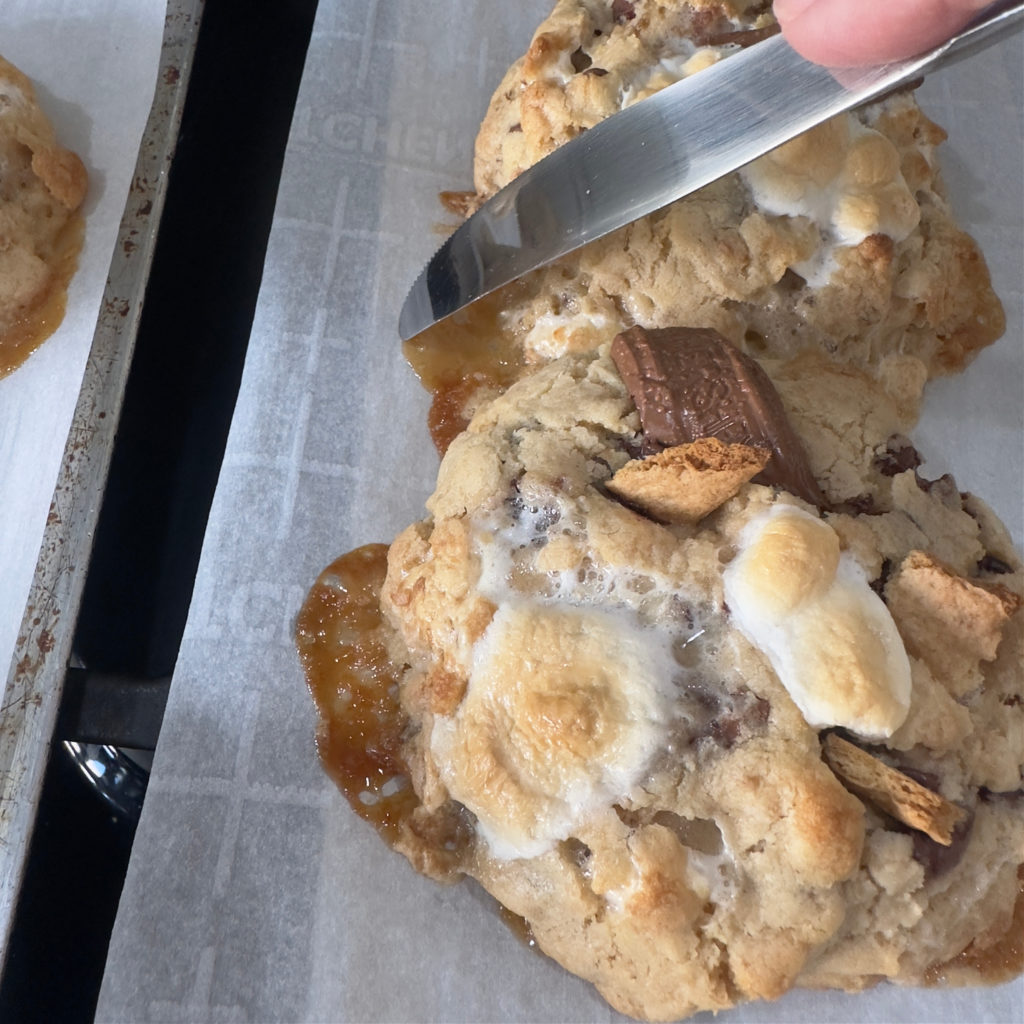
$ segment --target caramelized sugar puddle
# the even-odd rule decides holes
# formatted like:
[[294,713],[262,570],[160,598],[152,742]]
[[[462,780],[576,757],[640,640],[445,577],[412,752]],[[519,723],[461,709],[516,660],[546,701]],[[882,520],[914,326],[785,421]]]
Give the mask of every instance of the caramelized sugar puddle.
[[424,386],[433,396],[427,423],[435,446],[441,454],[468,424],[467,405],[475,395],[485,391],[495,392],[504,390],[523,374],[524,364],[521,348],[513,336],[500,323],[501,313],[524,287],[520,281],[483,298],[405,343],[404,354]]
[[[465,809],[451,801],[432,813],[425,812],[410,782],[408,768],[400,751],[406,723],[398,698],[398,685],[403,669],[389,658],[386,625],[380,610],[379,595],[386,574],[388,546],[372,543],[341,556],[321,573],[306,599],[297,619],[296,644],[320,718],[316,744],[323,766],[357,814],[372,825],[389,846],[398,847],[418,871],[438,880],[453,881],[461,875],[475,839],[475,830]],[[537,948],[528,922],[497,903],[499,919],[527,946]]]
[[372,543],[341,556],[321,573],[308,595],[296,622],[296,643],[310,689],[320,717],[317,735],[317,748],[324,767],[358,815],[375,826],[382,837],[392,845],[419,802],[409,782],[407,767],[400,751],[405,722],[397,695],[401,667],[394,665],[388,655],[385,626],[378,602],[386,571],[388,546]]
[[388,545],[372,543],[349,552],[325,568],[310,591],[296,621],[296,645],[319,716],[317,747],[323,766],[357,814],[372,825],[388,845],[400,849],[418,871],[439,880],[452,880],[460,874],[476,833],[467,810],[450,800],[428,813],[413,788],[402,748],[408,722],[399,701],[399,683],[406,666],[392,660],[387,643],[391,631],[380,610],[380,593],[386,575]]
[[54,333],[63,320],[66,310],[67,288],[77,268],[79,255],[84,241],[84,219],[76,213],[69,220],[62,233],[51,267],[51,279],[47,290],[41,300],[22,312],[0,336],[0,378],[12,373],[48,338]]

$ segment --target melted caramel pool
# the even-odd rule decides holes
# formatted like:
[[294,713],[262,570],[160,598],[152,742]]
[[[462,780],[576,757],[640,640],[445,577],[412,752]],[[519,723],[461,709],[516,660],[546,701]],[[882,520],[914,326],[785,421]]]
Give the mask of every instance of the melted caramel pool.
[[310,689],[320,717],[316,743],[323,765],[358,815],[373,824],[385,839],[393,843],[400,827],[418,805],[401,752],[401,739],[405,723],[397,694],[400,671],[389,658],[379,596],[386,572],[387,545],[369,544],[341,556],[321,573],[308,595],[296,622],[296,643]]
[[504,390],[523,374],[524,365],[521,347],[512,335],[501,327],[501,313],[513,299],[511,289],[521,286],[515,284],[484,298],[405,343],[404,353],[423,385],[434,396],[427,421],[431,436],[437,450],[443,454],[452,441],[467,425],[473,397],[478,394]]

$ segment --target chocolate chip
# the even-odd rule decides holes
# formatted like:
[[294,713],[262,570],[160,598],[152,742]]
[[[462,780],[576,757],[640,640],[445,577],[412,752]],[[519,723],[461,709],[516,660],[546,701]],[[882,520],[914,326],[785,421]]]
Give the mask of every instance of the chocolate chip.
[[861,494],[853,497],[835,506],[834,510],[852,515],[876,515],[880,512],[873,494]]
[[950,845],[946,846],[935,841],[920,831],[911,830],[913,858],[923,865],[926,879],[936,878],[949,871],[959,863],[965,852],[974,820],[974,814],[971,810],[965,818],[954,827]]
[[879,472],[888,477],[892,477],[909,470],[915,469],[921,465],[923,461],[919,453],[910,441],[902,435],[894,435],[887,443],[886,450],[875,457],[874,463]]
[[885,559],[882,564],[879,576],[870,582],[870,586],[879,596],[884,598],[884,589],[892,573],[894,567],[892,559]]
[[792,293],[801,289],[806,286],[806,279],[791,268],[787,268],[781,279],[777,283],[776,287],[779,291]]
[[944,504],[950,507],[962,507],[962,496],[952,475],[947,473],[934,480],[928,480],[917,474],[916,479],[919,488],[930,495],[936,497]]
[[939,777],[936,773],[925,770],[901,766],[899,769],[902,773],[933,792],[939,792],[941,781]]
[[734,45],[744,48],[762,41],[775,35],[780,31],[778,24],[773,24],[759,29],[733,30],[728,29],[721,31],[709,32],[694,40],[698,45],[707,46],[717,46]]
[[643,436],[632,436],[627,438],[623,438],[622,443],[623,451],[632,459],[642,458],[655,453],[646,449]]
[[581,49],[583,48],[579,48],[571,54],[570,59],[573,68],[576,73],[585,71],[592,65],[592,58]]
[[612,15],[616,23],[623,24],[627,21],[633,20],[636,16],[635,7],[631,0],[613,0],[611,7]]
[[[984,786],[979,789],[979,798],[984,802],[989,803],[995,801],[1009,801],[1014,802],[1024,799],[1024,789],[1020,789],[1009,791],[993,791]],[[1017,704],[1021,703],[1018,697]]]
[[589,874],[592,851],[585,843],[574,837],[570,837],[562,842],[561,847],[568,860],[584,875]]
[[716,707],[702,734],[695,738],[707,738],[720,747],[727,750],[732,748],[744,736],[761,732],[767,723],[770,712],[770,703],[748,692],[725,695],[725,701],[716,701]]
[[982,557],[977,564],[977,570],[979,573],[1000,574],[1005,574],[1013,572],[1013,567],[1008,563],[989,553]]

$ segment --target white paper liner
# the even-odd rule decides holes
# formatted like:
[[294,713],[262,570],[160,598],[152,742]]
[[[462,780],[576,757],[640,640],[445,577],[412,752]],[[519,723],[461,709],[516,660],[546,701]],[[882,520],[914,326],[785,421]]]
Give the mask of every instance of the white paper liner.
[[[500,923],[491,900],[470,883],[444,888],[418,876],[355,816],[322,773],[313,749],[314,716],[291,640],[294,617],[312,580],[335,556],[362,543],[387,540],[420,515],[438,465],[424,428],[427,400],[401,358],[396,332],[399,307],[414,276],[439,241],[437,191],[470,186],[470,145],[491,91],[548,9],[545,0],[500,5],[486,0],[346,2],[321,2],[297,107],[248,357],[148,795],[110,949],[97,1019],[113,1021],[606,1021],[619,1019],[588,986],[528,949]],[[936,77],[922,91],[923,103],[952,135],[942,154],[961,219],[980,238],[1010,315],[1008,335],[959,378],[933,386],[924,422],[914,436],[933,474],[954,468],[962,487],[978,490],[1022,538],[1021,264],[1024,241],[1021,206],[1020,41]],[[883,987],[855,996],[804,992],[719,1015],[719,1021],[1019,1021],[1024,986],[941,991]]]
[[99,313],[114,245],[154,94],[163,36],[167,0],[5,0],[0,11],[0,53],[32,79],[40,102],[55,126],[61,143],[81,155],[91,179],[83,210],[86,220],[85,240],[77,271],[69,286],[66,314],[58,330],[14,373],[0,380],[0,700],[3,693],[50,506]]

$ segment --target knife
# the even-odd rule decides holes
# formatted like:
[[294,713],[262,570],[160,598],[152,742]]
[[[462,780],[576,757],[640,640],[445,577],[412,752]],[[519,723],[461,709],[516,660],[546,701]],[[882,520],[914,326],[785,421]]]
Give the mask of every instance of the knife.
[[833,71],[804,60],[778,35],[755,44],[607,118],[537,162],[492,197],[450,236],[416,279],[400,313],[399,334],[405,341],[479,298],[525,274],[693,192],[833,116],[867,102],[972,53],[1024,24],[1024,3],[997,2],[988,6],[958,35],[923,55],[877,67]]

